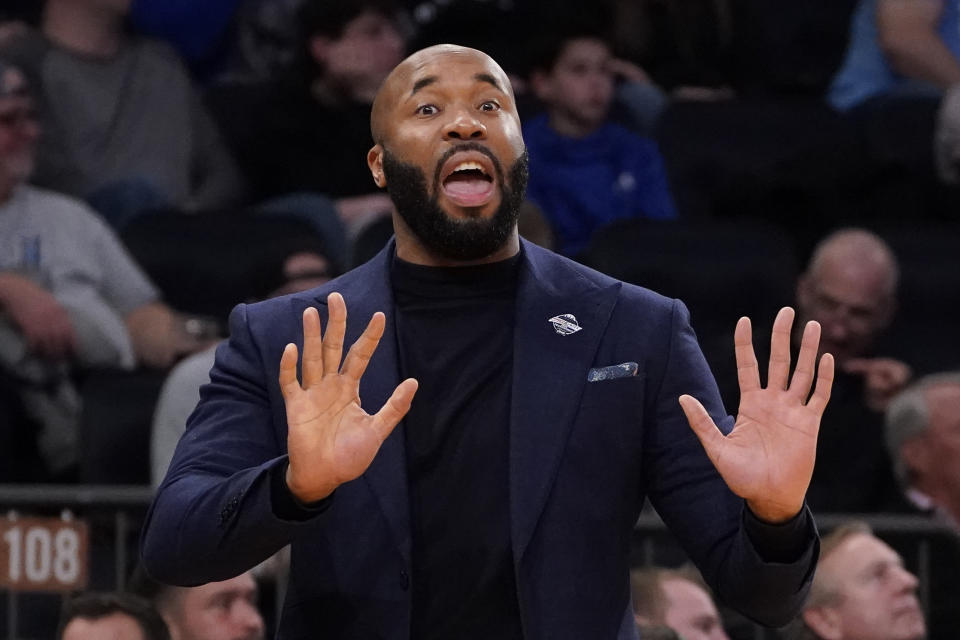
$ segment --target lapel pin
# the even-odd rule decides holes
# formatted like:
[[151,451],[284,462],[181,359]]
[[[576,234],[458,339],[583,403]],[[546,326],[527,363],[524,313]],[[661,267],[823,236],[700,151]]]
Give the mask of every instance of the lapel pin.
[[573,334],[581,330],[582,328],[578,323],[574,315],[570,314],[562,314],[553,317],[548,320],[553,326],[557,333],[564,336]]

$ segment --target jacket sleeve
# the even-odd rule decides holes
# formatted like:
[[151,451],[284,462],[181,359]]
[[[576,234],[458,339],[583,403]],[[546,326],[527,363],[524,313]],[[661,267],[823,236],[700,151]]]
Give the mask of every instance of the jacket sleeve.
[[141,540],[142,561],[148,573],[162,582],[188,586],[227,579],[253,567],[290,542],[301,531],[314,525],[322,516],[290,518],[289,509],[274,507],[277,479],[286,470],[285,444],[273,422],[284,415],[278,393],[268,387],[269,366],[279,357],[266,358],[250,335],[247,306],[239,305],[230,316],[230,339],[219,346],[208,384],[201,388],[200,402],[187,422],[187,429],[176,450],[169,469],[148,512]]
[[645,479],[652,504],[721,600],[755,621],[767,626],[782,626],[797,614],[806,598],[819,552],[819,538],[811,515],[806,507],[794,521],[782,526],[765,525],[750,514],[743,500],[731,492],[713,466],[680,409],[678,397],[685,392],[699,399],[722,430],[727,434],[733,428],[733,418],[725,414],[714,379],[696,341],[686,308],[678,301],[674,301],[669,350],[658,384],[646,408],[644,452]]

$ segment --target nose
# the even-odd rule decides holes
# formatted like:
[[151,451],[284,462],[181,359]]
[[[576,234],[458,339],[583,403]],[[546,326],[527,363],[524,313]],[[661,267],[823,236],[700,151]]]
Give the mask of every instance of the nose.
[[835,342],[841,342],[846,339],[849,331],[845,321],[841,318],[832,318],[822,323],[823,331],[826,336]]
[[245,601],[241,601],[236,604],[235,618],[240,626],[252,636],[262,637],[264,630],[264,622],[259,612],[253,604]]
[[903,567],[898,567],[897,569],[899,581],[902,590],[912,592],[916,590],[918,586],[918,580],[916,576],[905,568]]
[[485,125],[481,122],[471,113],[465,110],[459,110],[445,128],[444,139],[449,140],[459,140],[484,139],[487,133]]

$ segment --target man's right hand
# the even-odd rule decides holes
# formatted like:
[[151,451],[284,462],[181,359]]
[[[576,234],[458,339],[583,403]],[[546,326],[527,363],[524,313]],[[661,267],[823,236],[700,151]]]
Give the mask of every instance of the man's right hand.
[[286,345],[280,364],[279,382],[286,406],[289,464],[286,473],[286,482],[293,495],[303,503],[315,502],[329,496],[339,485],[358,477],[368,468],[382,443],[408,411],[417,388],[417,381],[409,378],[400,383],[386,403],[376,414],[370,415],[360,407],[359,382],[384,332],[385,318],[381,312],[375,313],[360,338],[354,343],[340,366],[346,323],[346,305],[340,293],[332,293],[328,298],[329,319],[326,334],[322,335],[318,311],[308,307],[303,314],[304,348],[302,367],[302,384],[297,378],[298,351],[293,343]]
[[12,320],[23,336],[29,352],[50,360],[60,360],[71,356],[76,348],[77,340],[74,328],[67,311],[55,298],[52,294],[29,279],[12,273],[7,272],[0,274],[0,307]]

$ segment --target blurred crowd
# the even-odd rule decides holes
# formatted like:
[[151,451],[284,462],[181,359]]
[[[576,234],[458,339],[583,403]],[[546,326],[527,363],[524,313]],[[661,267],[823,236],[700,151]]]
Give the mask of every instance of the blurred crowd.
[[[391,237],[391,200],[370,178],[370,107],[381,81],[409,52],[441,41],[473,46],[489,53],[509,72],[520,108],[531,173],[519,229],[526,238],[612,275],[685,300],[729,412],[739,403],[732,334],[738,316],[752,316],[760,362],[770,338],[762,333],[778,307],[789,305],[823,327],[822,349],[835,355],[839,370],[823,421],[808,502],[815,513],[912,513],[960,528],[960,270],[960,4],[952,0],[799,0],[788,5],[757,0],[121,0],[6,1],[0,9],[0,483],[157,484],[162,479],[234,304],[311,289],[377,254]],[[946,639],[960,622],[960,548],[953,538],[934,548],[936,567],[921,610],[917,582],[899,553],[855,520],[825,538],[811,600],[785,638]],[[134,580],[133,594],[90,593],[71,600],[64,609],[59,638],[97,637],[89,627],[103,624],[116,638],[258,638],[265,634],[251,574],[223,583],[181,590]],[[633,575],[634,606],[647,638],[714,639],[734,634],[695,571],[645,567]]]

